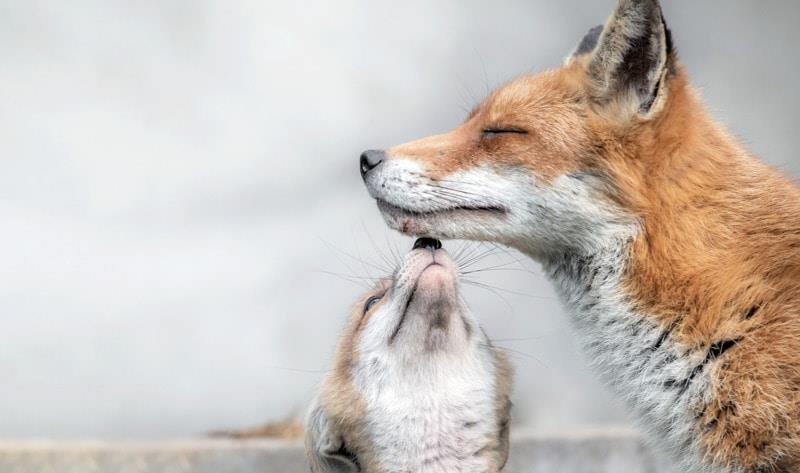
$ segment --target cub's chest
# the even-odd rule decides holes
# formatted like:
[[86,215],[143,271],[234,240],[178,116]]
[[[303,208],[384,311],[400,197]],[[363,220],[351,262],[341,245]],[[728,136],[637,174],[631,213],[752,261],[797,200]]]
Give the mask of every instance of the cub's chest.
[[493,379],[487,372],[467,373],[448,379],[431,377],[384,379],[382,383],[372,385],[365,394],[367,408],[366,423],[370,439],[383,461],[382,468],[389,472],[413,471],[418,472],[480,472],[488,469],[489,460],[484,453],[489,445],[496,440],[498,427],[496,418]]
[[469,395],[459,394],[444,400],[440,392],[437,400],[427,396],[410,396],[406,398],[383,399],[368,414],[371,436],[376,447],[390,464],[383,465],[387,471],[419,471],[477,472],[485,471],[489,460],[481,454],[497,434],[497,427],[492,410],[493,400],[484,393],[474,392]]

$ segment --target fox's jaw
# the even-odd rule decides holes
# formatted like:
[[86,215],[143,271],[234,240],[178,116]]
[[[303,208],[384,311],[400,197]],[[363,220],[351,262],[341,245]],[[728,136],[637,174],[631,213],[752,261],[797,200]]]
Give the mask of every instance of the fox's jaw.
[[515,247],[538,259],[566,251],[593,252],[617,238],[628,236],[635,230],[636,222],[603,194],[603,180],[588,173],[577,172],[562,175],[547,183],[528,171],[506,167],[482,165],[438,178],[430,177],[420,162],[400,157],[394,157],[382,165],[381,169],[367,178],[367,186],[389,226],[404,233],[447,239],[464,239],[496,242]]

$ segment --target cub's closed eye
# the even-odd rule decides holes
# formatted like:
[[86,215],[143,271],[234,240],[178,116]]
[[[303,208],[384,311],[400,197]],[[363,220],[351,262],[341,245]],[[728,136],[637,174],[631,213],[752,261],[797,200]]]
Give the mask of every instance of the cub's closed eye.
[[372,296],[365,302],[364,309],[364,313],[366,313],[378,302],[382,299],[382,296]]
[[483,137],[491,138],[499,135],[508,134],[527,134],[527,131],[521,129],[515,128],[510,128],[499,127],[495,128],[487,128],[482,131]]

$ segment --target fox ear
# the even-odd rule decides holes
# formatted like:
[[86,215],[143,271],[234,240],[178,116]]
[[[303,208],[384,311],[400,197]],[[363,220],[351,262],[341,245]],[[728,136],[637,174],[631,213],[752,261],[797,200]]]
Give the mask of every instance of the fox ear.
[[673,54],[671,36],[664,20],[658,0],[619,0],[617,7],[600,34],[587,69],[589,95],[596,104],[603,106],[614,104],[622,107],[621,112],[631,116],[648,116],[656,102],[666,90],[665,83]]
[[347,448],[342,437],[334,428],[320,404],[315,401],[306,420],[305,447],[312,473],[358,473],[360,469],[356,458]]

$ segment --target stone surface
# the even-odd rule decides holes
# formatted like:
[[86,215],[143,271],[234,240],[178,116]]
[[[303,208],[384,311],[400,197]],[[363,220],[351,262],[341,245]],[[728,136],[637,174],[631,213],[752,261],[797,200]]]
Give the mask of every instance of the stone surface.
[[[195,440],[136,443],[114,442],[54,442],[48,441],[0,442],[0,472],[7,473],[271,473],[306,472],[307,468],[301,443],[273,441],[236,441],[199,439]],[[554,436],[541,436],[522,431],[515,432],[511,456],[505,472],[514,473],[677,473],[655,459],[643,445],[637,436],[627,431],[586,433]]]

